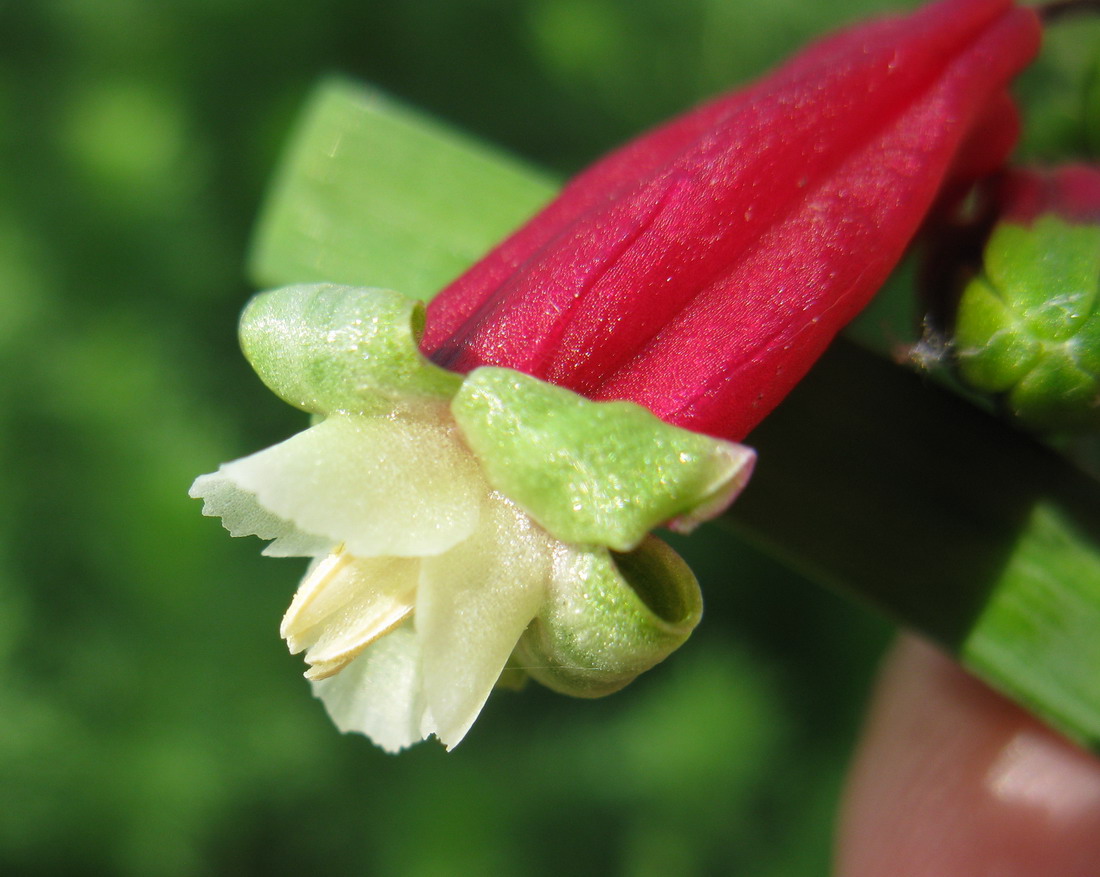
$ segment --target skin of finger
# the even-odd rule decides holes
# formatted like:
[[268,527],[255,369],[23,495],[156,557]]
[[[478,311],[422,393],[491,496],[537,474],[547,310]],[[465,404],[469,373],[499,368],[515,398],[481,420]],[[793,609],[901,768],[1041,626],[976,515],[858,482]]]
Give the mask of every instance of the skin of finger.
[[836,877],[1095,877],[1100,874],[1100,761],[1049,730],[922,641],[904,636],[886,660],[849,781],[842,810],[835,870]]

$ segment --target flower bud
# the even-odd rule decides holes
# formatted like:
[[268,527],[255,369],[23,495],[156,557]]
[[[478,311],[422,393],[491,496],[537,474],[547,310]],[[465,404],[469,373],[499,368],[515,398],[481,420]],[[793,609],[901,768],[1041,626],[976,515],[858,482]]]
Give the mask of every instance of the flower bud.
[[975,389],[1002,395],[1006,409],[1026,427],[1043,432],[1100,428],[1100,169],[1071,165],[1054,171],[1015,172],[1007,176],[1000,188],[1001,217],[986,245],[981,272],[968,284],[959,303],[954,341],[960,376]]

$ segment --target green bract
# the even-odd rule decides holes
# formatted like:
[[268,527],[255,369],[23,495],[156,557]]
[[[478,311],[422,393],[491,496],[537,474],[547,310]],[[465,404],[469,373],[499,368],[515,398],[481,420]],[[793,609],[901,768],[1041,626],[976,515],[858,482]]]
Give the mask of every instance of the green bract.
[[522,507],[547,530],[566,542],[605,545],[624,552],[635,547],[654,526],[678,519],[683,527],[703,518],[712,507],[723,508],[743,486],[751,471],[754,453],[743,447],[670,426],[636,404],[624,402],[592,402],[570,391],[508,369],[480,367],[468,377],[452,403],[452,411],[468,445],[484,466],[489,482]]
[[974,388],[1004,395],[1008,409],[1024,424],[1039,431],[1100,427],[1100,225],[1070,225],[1053,216],[1043,216],[1029,227],[1003,223],[995,229],[985,252],[984,273],[971,282],[961,299],[956,328],[956,344],[960,373]]

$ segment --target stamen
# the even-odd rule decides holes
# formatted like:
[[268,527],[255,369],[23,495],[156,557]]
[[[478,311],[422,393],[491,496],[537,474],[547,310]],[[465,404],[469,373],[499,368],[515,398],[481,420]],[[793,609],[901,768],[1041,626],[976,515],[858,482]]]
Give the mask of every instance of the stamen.
[[[331,553],[317,563],[303,579],[280,625],[280,637],[287,641],[291,654],[296,654],[307,648],[310,643],[297,644],[295,639],[315,624],[316,618],[302,628],[301,624],[304,615],[315,598],[352,559],[341,544]],[[298,625],[297,633],[293,628]]]
[[357,558],[347,553],[342,545],[316,565],[303,581],[282,622],[281,632],[292,654],[306,650],[305,658],[310,667],[305,676],[312,680],[324,679],[339,672],[368,646],[407,620],[413,612],[420,563],[418,559],[389,557]]

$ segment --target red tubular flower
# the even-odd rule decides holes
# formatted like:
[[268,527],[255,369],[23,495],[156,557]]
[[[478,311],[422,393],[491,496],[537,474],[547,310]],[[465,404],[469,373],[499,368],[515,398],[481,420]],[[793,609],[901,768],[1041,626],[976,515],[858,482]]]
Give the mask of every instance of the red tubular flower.
[[1015,111],[1005,94],[1006,83],[1035,55],[1040,30],[1035,14],[1006,0],[944,0],[909,16],[880,20],[844,31],[811,47],[766,79],[696,109],[608,156],[571,182],[556,200],[432,301],[422,347],[438,364],[463,373],[485,364],[513,368],[597,399],[623,399],[642,404],[670,424],[725,438],[741,439],[794,387],[841,328],[867,304],[899,259],[946,181],[988,172],[1003,161],[1016,136]]

